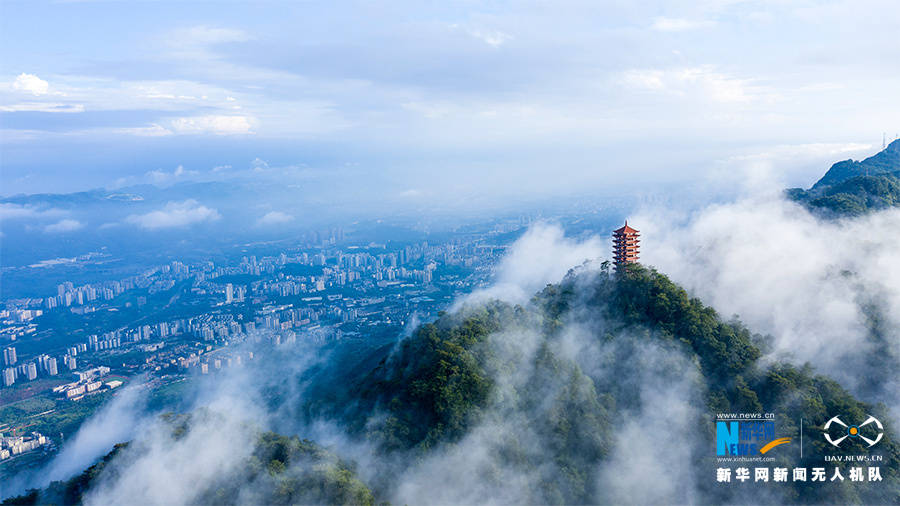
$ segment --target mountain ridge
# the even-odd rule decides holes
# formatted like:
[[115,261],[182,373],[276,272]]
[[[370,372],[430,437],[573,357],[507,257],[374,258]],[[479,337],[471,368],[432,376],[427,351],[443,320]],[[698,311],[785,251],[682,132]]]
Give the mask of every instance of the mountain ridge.
[[900,138],[892,142],[881,151],[861,161],[846,160],[835,163],[810,189],[794,188],[786,190],[785,194],[789,199],[801,204],[814,213],[825,218],[836,218],[852,216],[859,216],[878,210],[900,206]]
[[832,186],[858,176],[871,176],[885,174],[893,174],[900,170],[900,139],[896,139],[889,144],[881,151],[860,161],[849,159],[834,163],[829,169],[810,189],[815,189],[827,186]]

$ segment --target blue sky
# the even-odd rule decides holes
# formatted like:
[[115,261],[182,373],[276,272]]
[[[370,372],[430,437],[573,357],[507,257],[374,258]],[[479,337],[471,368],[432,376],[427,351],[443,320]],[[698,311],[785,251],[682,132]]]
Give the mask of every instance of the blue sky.
[[205,2],[0,2],[0,140],[3,194],[68,191],[135,184],[322,172],[349,186],[360,185],[409,196],[462,195],[474,187],[504,195],[555,193],[658,181],[672,183],[719,178],[725,184],[748,167],[764,167],[786,184],[809,184],[833,160],[868,155],[880,148],[882,131],[892,137],[900,128],[900,43],[900,9],[894,0],[782,1],[703,0],[696,2],[559,1],[499,2]]

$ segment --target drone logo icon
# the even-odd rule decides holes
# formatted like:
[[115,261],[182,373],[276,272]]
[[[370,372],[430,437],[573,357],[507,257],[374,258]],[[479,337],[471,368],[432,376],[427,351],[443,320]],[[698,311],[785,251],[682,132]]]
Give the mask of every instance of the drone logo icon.
[[[862,424],[856,425],[848,425],[841,420],[838,416],[832,417],[824,426],[825,431],[824,436],[827,441],[837,448],[846,438],[858,438],[866,442],[870,448],[878,443],[883,438],[883,427],[882,422],[870,415]],[[874,422],[878,432],[876,437],[872,439],[863,435],[859,429]],[[832,424],[840,425],[846,429],[845,435],[834,440],[828,431]]]

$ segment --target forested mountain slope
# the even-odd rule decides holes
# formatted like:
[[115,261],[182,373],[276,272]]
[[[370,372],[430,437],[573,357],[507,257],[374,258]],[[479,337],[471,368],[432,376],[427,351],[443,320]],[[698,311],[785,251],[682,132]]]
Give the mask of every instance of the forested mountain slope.
[[803,204],[810,209],[826,217],[858,216],[868,212],[886,208],[900,206],[900,140],[895,140],[882,151],[862,161],[847,160],[836,163],[828,170],[824,176],[809,189],[793,188],[787,191],[788,197]]
[[[392,348],[380,347],[363,357],[345,358],[320,377],[309,377],[298,417],[332,422],[358,441],[365,441],[372,453],[365,485],[353,472],[354,467],[311,442],[263,432],[252,456],[234,474],[204,485],[203,501],[231,504],[249,500],[274,503],[370,504],[378,498],[447,503],[496,500],[556,504],[683,502],[826,503],[895,503],[900,495],[900,450],[884,406],[862,403],[831,379],[815,373],[811,367],[762,360],[768,337],[755,334],[737,320],[728,321],[659,272],[637,264],[612,273],[606,264],[573,269],[560,283],[549,285],[522,307],[497,301],[470,305],[422,326]],[[799,462],[795,445],[780,448],[771,467],[814,466],[836,451],[823,439],[822,426],[835,414],[860,421],[873,414],[885,422],[884,438],[873,449],[856,440],[840,447],[844,454],[883,456],[881,483],[869,484],[790,482],[767,488],[764,495],[748,495],[745,488],[716,483],[715,413],[776,413],[779,435],[799,442],[801,418],[803,422],[804,460]],[[31,504],[50,498],[61,503],[75,502],[127,464],[128,451],[115,452],[80,477],[16,500]],[[653,480],[635,480],[648,468],[660,472]],[[834,462],[845,474],[849,463]]]

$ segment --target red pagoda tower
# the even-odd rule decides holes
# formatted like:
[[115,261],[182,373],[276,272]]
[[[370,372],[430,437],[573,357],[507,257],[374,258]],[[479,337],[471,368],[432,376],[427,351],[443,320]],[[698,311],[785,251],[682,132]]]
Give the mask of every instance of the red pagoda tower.
[[625,225],[613,232],[614,247],[613,252],[614,262],[617,268],[623,265],[637,262],[639,258],[639,231],[628,226],[626,219]]

